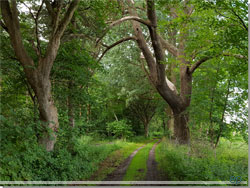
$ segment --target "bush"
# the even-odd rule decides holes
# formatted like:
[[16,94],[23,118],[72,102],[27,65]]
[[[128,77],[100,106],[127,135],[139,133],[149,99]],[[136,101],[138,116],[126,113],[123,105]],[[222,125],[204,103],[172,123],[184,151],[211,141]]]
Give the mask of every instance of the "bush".
[[[164,172],[171,180],[176,181],[229,181],[231,176],[241,176],[243,181],[247,181],[248,177],[248,162],[247,150],[243,150],[237,154],[235,152],[228,150],[223,150],[223,148],[218,148],[217,151],[216,158],[214,155],[214,151],[211,149],[207,151],[201,151],[202,155],[197,155],[197,150],[195,153],[186,146],[180,146],[172,144],[165,139],[156,149],[156,159],[159,164],[161,168],[160,170]],[[209,148],[200,148],[200,150],[206,150]],[[230,155],[231,151],[234,155]],[[244,157],[242,156],[242,152],[244,153]]]
[[156,132],[156,131],[150,134],[152,135],[150,136],[155,137],[162,137],[164,133],[162,132]]
[[133,135],[132,128],[130,124],[128,124],[126,120],[122,120],[118,121],[115,121],[107,124],[107,128],[106,129],[110,135],[110,133],[116,138],[120,138],[125,139],[132,136]]
[[[89,178],[97,168],[98,164],[106,158],[113,151],[119,149],[122,145],[118,143],[114,144],[106,144],[97,146],[90,143],[94,139],[89,136],[78,136],[78,132],[77,128],[72,130],[72,132],[68,131],[69,127],[61,123],[57,142],[54,151],[48,153],[42,146],[38,145],[37,136],[37,126],[39,125],[28,118],[27,119],[19,113],[18,117],[11,119],[7,119],[0,115],[0,126],[1,130],[0,143],[0,173],[1,181],[67,181],[80,181]],[[18,118],[20,121],[16,122]],[[75,135],[71,133],[77,133]]]

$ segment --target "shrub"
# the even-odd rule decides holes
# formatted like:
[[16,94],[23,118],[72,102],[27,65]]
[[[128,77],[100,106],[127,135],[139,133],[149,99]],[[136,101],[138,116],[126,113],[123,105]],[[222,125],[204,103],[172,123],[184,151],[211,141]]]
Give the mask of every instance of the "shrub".
[[[80,181],[89,178],[96,169],[99,163],[106,158],[113,151],[118,149],[122,146],[119,142],[115,144],[107,144],[96,146],[90,142],[94,139],[89,136],[78,136],[80,133],[77,128],[70,133],[68,126],[61,123],[57,142],[56,143],[54,151],[48,153],[42,146],[38,145],[37,136],[37,130],[38,124],[33,122],[33,120],[19,114],[15,119],[7,119],[0,115],[0,126],[1,130],[0,143],[0,178],[1,181],[57,181]],[[75,136],[72,132],[77,134]],[[18,118],[21,121],[17,121]]]
[[[237,153],[227,148],[225,151],[225,146],[222,148],[218,148],[217,153],[215,158],[213,149],[204,148],[200,148],[200,154],[196,151],[191,150],[186,146],[180,146],[172,144],[168,141],[165,140],[161,143],[160,143],[156,149],[156,159],[159,164],[160,170],[164,172],[171,180],[184,181],[229,181],[231,176],[241,176],[243,181],[247,181],[248,175],[248,162],[247,150],[242,150]],[[206,152],[201,150],[208,150]],[[243,156],[242,153],[246,153]]]
[[130,124],[128,124],[126,120],[121,120],[119,121],[115,121],[107,124],[107,128],[106,129],[108,132],[109,133],[113,134],[114,137],[119,138],[125,139],[132,136],[133,135],[132,128]]

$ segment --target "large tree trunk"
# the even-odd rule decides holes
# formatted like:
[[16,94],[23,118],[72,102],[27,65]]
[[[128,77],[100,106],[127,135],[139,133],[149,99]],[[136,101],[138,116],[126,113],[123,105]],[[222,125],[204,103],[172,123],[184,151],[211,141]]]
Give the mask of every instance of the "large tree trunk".
[[144,134],[147,139],[149,135],[149,122],[144,122]]
[[47,151],[51,151],[54,149],[54,145],[56,141],[56,133],[59,127],[58,116],[57,109],[54,103],[51,92],[51,85],[50,80],[47,80],[42,83],[38,84],[42,87],[36,87],[36,90],[39,107],[40,116],[40,120],[45,123],[44,124],[45,128],[50,129],[50,130],[44,132],[44,133],[39,139],[39,143],[45,146],[45,147]]
[[190,132],[188,126],[188,114],[180,113],[174,113],[174,133],[176,141],[180,144],[189,144],[190,142]]
[[[162,38],[157,33],[157,21],[154,2],[153,0],[147,0],[147,14],[150,24],[147,25],[149,30],[151,40],[154,53],[153,55],[150,50],[146,41],[143,35],[142,29],[139,23],[135,21],[132,22],[133,27],[135,35],[137,39],[137,43],[143,54],[148,66],[149,75],[151,81],[159,93],[163,98],[169,105],[173,111],[175,116],[175,136],[179,143],[184,144],[188,144],[190,140],[189,131],[187,125],[188,120],[187,115],[183,116],[183,113],[190,104],[191,91],[192,85],[192,74],[189,74],[189,62],[185,61],[184,47],[185,39],[182,37],[179,46],[180,49],[178,51],[172,44],[167,44],[168,48],[172,51],[179,61],[181,61],[180,72],[181,90],[179,95],[175,86],[166,76],[166,65],[161,62],[165,62],[165,50],[162,44]],[[133,6],[134,2],[130,0],[131,7],[129,10],[130,15],[138,17],[136,10]],[[168,43],[165,40],[164,44]]]

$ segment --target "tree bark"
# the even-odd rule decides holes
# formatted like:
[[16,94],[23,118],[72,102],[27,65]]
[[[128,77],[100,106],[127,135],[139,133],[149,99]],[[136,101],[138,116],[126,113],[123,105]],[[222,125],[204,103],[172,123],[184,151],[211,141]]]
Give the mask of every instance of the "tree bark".
[[145,121],[144,124],[144,133],[146,138],[148,138],[149,134],[149,122]]
[[177,143],[182,144],[189,144],[190,142],[190,132],[188,126],[188,114],[180,113],[174,113],[174,134],[176,138]]
[[48,151],[52,151],[54,147],[54,145],[56,141],[56,133],[58,130],[59,126],[57,109],[54,103],[51,92],[51,85],[50,80],[43,80],[43,82],[39,82],[37,86],[34,90],[35,90],[37,96],[39,107],[40,116],[40,120],[43,122],[43,126],[51,130],[46,130],[46,131],[43,136],[42,135],[39,139],[39,143],[45,146],[46,150]]

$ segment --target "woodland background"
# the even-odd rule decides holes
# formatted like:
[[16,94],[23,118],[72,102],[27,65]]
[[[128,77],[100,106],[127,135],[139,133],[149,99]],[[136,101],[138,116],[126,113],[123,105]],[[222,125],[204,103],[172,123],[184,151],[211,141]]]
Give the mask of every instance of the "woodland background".
[[1,1],[1,50],[0,55],[1,61],[0,88],[1,102],[0,125],[1,131],[0,142],[0,180],[88,180],[98,169],[101,162],[113,156],[115,151],[123,151],[120,162],[137,147],[139,143],[144,143],[154,138],[164,138],[156,149],[156,160],[170,180],[215,180],[229,181],[230,176],[241,176],[246,182],[248,175],[248,128],[247,124],[248,110],[248,63],[248,5],[246,0],[147,0],[127,1],[105,0],[86,1],[72,0],[57,1],[47,0],[34,1],[22,0],[18,1]]

